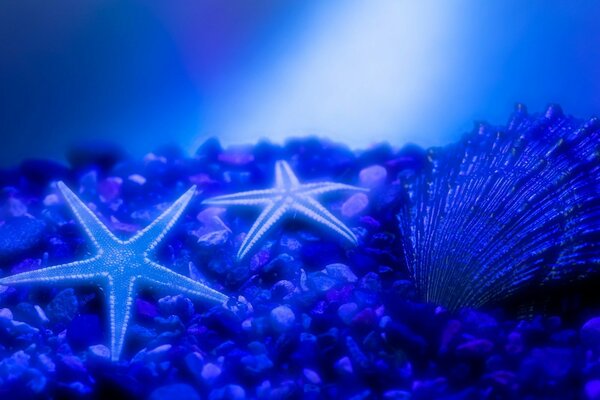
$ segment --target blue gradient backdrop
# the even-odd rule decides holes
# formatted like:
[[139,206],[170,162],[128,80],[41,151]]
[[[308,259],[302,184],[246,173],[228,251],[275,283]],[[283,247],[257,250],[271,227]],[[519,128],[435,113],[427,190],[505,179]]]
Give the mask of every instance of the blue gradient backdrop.
[[398,146],[410,141],[425,146],[448,143],[470,128],[474,120],[504,123],[515,102],[524,102],[531,111],[540,111],[549,103],[560,103],[568,113],[584,117],[600,114],[600,2],[594,1],[412,1],[383,0],[283,1],[202,1],[60,0],[49,2],[24,0],[0,2],[0,166],[14,165],[27,157],[62,158],[72,142],[95,139],[117,142],[133,154],[143,154],[164,143],[177,143],[190,152],[208,136],[217,136],[227,143],[249,143],[265,136],[279,142],[292,135],[319,134],[359,147],[386,140]]

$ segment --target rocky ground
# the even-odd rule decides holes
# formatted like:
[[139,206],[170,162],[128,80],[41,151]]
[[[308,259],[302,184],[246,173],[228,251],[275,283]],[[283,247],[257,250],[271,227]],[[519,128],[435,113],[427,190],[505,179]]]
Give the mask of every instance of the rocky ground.
[[[138,296],[122,362],[110,363],[102,293],[93,287],[1,287],[0,292],[0,398],[51,398],[246,399],[342,398],[357,399],[600,399],[600,301],[583,304],[575,312],[542,312],[538,307],[525,314],[518,300],[483,310],[464,309],[452,312],[419,300],[408,275],[400,242],[396,215],[404,200],[397,176],[417,173],[427,161],[425,151],[412,145],[396,150],[383,144],[359,153],[319,139],[300,139],[279,147],[263,141],[252,147],[222,148],[216,140],[207,140],[192,158],[168,146],[137,160],[114,148],[98,146],[74,149],[66,165],[49,161],[28,161],[16,168],[0,172],[0,276],[84,258],[92,249],[55,187],[61,179],[98,213],[105,225],[124,239],[145,226],[192,184],[198,185],[198,195],[158,251],[159,262],[180,273],[205,282],[234,298],[227,307],[207,307],[175,293],[144,292]],[[251,209],[224,209],[201,206],[202,199],[217,195],[269,187],[273,180],[273,165],[277,159],[286,159],[304,182],[329,180],[370,188],[371,192],[323,197],[323,204],[354,230],[360,245],[354,248],[304,222],[292,219],[275,230],[252,257],[236,263],[235,253],[258,211]]]

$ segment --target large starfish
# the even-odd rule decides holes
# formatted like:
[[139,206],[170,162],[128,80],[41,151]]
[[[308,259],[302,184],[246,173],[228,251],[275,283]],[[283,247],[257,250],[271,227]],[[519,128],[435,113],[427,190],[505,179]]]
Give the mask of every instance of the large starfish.
[[224,304],[228,300],[227,296],[202,284],[164,267],[151,260],[150,255],[183,212],[195,192],[195,186],[190,189],[148,226],[127,241],[118,240],[100,221],[90,209],[63,183],[59,181],[58,186],[65,199],[97,250],[96,255],[88,259],[17,274],[0,279],[0,285],[11,285],[35,283],[49,283],[94,284],[103,288],[110,319],[111,359],[117,362],[122,351],[135,293],[140,285],[161,287],[173,291]]
[[237,254],[238,260],[242,260],[271,228],[286,214],[290,212],[298,213],[312,221],[329,229],[340,235],[352,244],[357,244],[357,239],[353,232],[319,203],[314,197],[326,193],[344,190],[361,191],[368,191],[365,189],[340,183],[326,182],[301,184],[289,165],[286,161],[281,160],[276,162],[275,169],[275,187],[271,189],[248,191],[229,195],[219,196],[205,200],[202,204],[217,205],[264,206],[263,210],[247,234]]

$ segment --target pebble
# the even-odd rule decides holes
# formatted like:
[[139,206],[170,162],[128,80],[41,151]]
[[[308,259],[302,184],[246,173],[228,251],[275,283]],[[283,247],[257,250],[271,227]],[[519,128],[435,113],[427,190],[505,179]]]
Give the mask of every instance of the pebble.
[[341,213],[344,217],[351,218],[361,213],[368,207],[369,203],[369,197],[364,193],[360,192],[354,194],[347,199],[342,205],[341,209]]
[[335,366],[335,370],[339,373],[343,375],[352,375],[354,371],[353,370],[352,363],[349,357],[345,356],[336,361]]
[[457,353],[463,355],[471,356],[482,357],[488,354],[492,351],[494,347],[494,343],[489,340],[485,339],[472,339],[457,346]]
[[182,383],[177,383],[159,387],[153,391],[148,398],[148,400],[200,400],[201,398],[197,391],[191,385]]
[[195,310],[194,305],[190,299],[182,295],[177,295],[173,296],[167,296],[162,298],[158,300],[159,309],[162,314],[167,316],[176,315],[186,320],[192,317]]
[[276,331],[282,332],[291,329],[294,325],[296,317],[294,313],[291,308],[285,305],[281,305],[271,310],[270,317],[271,315],[271,323],[273,327]]
[[217,230],[204,234],[198,238],[197,242],[200,246],[207,247],[215,247],[222,246],[227,243],[231,233],[231,231],[227,230]]
[[303,374],[307,381],[315,385],[318,385],[322,383],[321,378],[318,373],[311,369],[305,368],[303,370]]
[[592,379],[585,383],[584,389],[585,397],[586,400],[600,400],[600,380],[598,379]]
[[391,389],[393,390],[388,390],[383,393],[383,399],[386,400],[411,400],[413,397],[410,392],[404,390],[396,389]]
[[245,370],[253,375],[261,376],[267,371],[271,369],[274,365],[272,360],[265,354],[258,354],[256,355],[248,355],[241,358],[241,363],[244,367]]
[[157,360],[158,359],[163,359],[168,354],[172,347],[172,345],[170,344],[164,344],[156,347],[148,351],[146,354],[149,359]]
[[39,245],[43,241],[43,237],[46,227],[44,222],[36,219],[24,216],[5,219],[4,224],[0,224],[0,258],[7,258],[16,256],[32,249]]
[[88,347],[88,352],[91,358],[97,359],[98,360],[107,361],[109,360],[111,355],[110,353],[110,349],[104,345],[100,344],[96,344],[98,345],[93,345]]
[[344,264],[338,263],[333,263],[335,264],[330,264],[325,267],[325,272],[331,277],[338,280],[350,283],[354,283],[358,281],[357,277],[352,271],[350,267]]
[[234,384],[229,384],[217,389],[211,391],[209,396],[209,400],[246,400],[246,392],[242,386]]
[[580,331],[581,340],[589,346],[600,347],[600,317],[594,317],[585,322]]
[[202,368],[200,375],[203,380],[204,381],[208,384],[210,385],[220,376],[222,372],[221,368],[217,365],[213,363],[206,363]]
[[307,278],[307,284],[309,288],[315,291],[320,292],[325,292],[331,289],[337,285],[339,281],[326,273],[321,271],[317,271],[309,274]]
[[78,301],[74,291],[72,288],[61,290],[46,307],[46,314],[50,321],[56,323],[62,323],[71,321],[77,312],[78,310]]
[[338,309],[337,313],[340,318],[345,324],[349,325],[356,314],[359,308],[357,304],[353,302],[350,303],[342,304]]
[[387,171],[385,167],[378,165],[374,165],[363,169],[359,173],[359,180],[362,186],[369,188],[374,188],[384,185],[387,178]]

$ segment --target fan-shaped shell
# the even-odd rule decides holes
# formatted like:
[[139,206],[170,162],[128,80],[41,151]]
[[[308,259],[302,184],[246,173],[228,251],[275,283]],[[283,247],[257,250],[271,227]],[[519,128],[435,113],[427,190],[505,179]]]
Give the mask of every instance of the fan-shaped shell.
[[597,267],[600,260],[600,125],[596,119],[583,123],[563,115],[558,107],[553,106],[542,116],[528,116],[523,106],[518,106],[506,128],[498,129],[483,125],[457,143],[446,147],[429,149],[429,164],[422,173],[406,177],[402,180],[407,196],[407,204],[399,219],[407,263],[418,290],[426,300],[453,309],[466,306],[475,307],[499,300],[530,284],[540,284],[556,279],[569,279],[585,275]]

